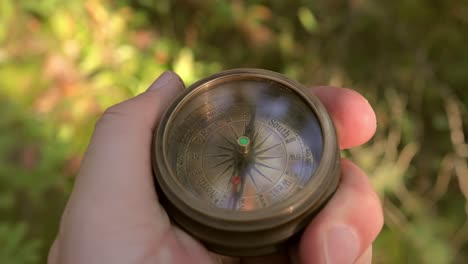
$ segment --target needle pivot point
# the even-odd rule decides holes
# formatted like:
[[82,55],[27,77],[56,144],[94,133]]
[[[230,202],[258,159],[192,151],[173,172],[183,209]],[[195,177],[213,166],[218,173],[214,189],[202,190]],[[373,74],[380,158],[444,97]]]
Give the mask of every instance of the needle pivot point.
[[250,148],[250,140],[249,138],[245,136],[240,136],[237,141],[239,148],[240,152],[244,154],[247,154],[249,152]]

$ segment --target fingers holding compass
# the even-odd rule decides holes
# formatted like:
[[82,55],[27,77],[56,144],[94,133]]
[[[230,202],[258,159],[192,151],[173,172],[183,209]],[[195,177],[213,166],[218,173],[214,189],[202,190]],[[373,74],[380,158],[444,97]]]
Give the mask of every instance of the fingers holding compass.
[[364,97],[354,90],[344,88],[332,87],[316,87],[311,90],[314,95],[316,95],[325,106],[333,119],[337,132],[339,144],[341,149],[348,149],[365,143],[374,135],[376,128],[376,115],[368,101]]

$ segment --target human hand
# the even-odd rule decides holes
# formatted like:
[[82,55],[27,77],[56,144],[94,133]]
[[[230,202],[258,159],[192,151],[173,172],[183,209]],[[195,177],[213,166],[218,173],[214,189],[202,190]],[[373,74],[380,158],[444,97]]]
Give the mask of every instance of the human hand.
[[[162,263],[215,263],[219,262],[240,263],[286,263],[290,262],[313,263],[371,263],[372,243],[381,229],[383,222],[381,205],[365,174],[349,161],[343,159],[341,181],[334,196],[306,228],[298,246],[271,256],[239,259],[222,257],[208,251],[198,242],[177,227],[172,225],[166,213],[159,203],[153,181],[151,161],[151,143],[154,129],[161,115],[171,101],[184,87],[179,77],[170,71],[162,75],[141,95],[109,108],[98,122],[75,182],[74,188],[62,217],[58,235],[49,253],[49,264],[99,263],[125,264]],[[310,89],[324,104],[333,118],[337,131],[340,148],[345,149],[365,143],[374,134],[376,126],[375,114],[366,100],[356,92],[348,89],[328,87]]]

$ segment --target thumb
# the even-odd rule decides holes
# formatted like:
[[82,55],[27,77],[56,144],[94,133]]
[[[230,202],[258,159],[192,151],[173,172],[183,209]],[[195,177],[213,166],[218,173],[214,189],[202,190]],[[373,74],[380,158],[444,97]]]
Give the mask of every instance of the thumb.
[[[96,125],[94,132],[75,182],[73,190],[63,215],[57,241],[50,254],[50,263],[92,263],[107,263],[114,257],[116,248],[131,248],[140,241],[158,238],[169,225],[169,221],[158,204],[152,177],[151,164],[151,144],[153,131],[162,113],[170,102],[183,88],[183,83],[175,73],[165,72],[151,85],[147,91],[136,97],[107,109]],[[119,262],[124,263],[134,255],[123,255]],[[140,232],[136,227],[143,227]]]
[[154,129],[162,113],[168,105],[182,90],[184,86],[180,78],[174,72],[165,72],[149,87],[147,91],[134,98],[111,107],[107,109],[96,125],[90,144],[77,177],[70,202],[79,195],[81,202],[92,204],[94,208],[100,208],[99,204],[106,206],[116,203],[115,198],[124,197],[120,202],[133,204],[152,203],[156,200],[151,169],[151,143]]

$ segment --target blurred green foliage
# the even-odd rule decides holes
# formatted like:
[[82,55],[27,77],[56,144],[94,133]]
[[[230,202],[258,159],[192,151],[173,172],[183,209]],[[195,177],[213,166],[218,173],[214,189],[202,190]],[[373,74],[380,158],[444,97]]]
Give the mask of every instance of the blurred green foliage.
[[0,0],[0,263],[45,263],[48,249],[57,231],[61,213],[97,117],[107,107],[141,92],[164,70],[170,69],[179,73],[187,84],[220,70],[237,67],[256,67],[279,71],[308,85],[331,85],[351,87],[364,94],[376,109],[379,127],[375,138],[365,146],[344,153],[363,167],[369,175],[383,202],[386,226],[374,245],[374,263],[468,263],[468,225],[466,221],[466,202],[468,194],[468,148],[463,131],[467,131],[468,86],[468,2],[461,0],[446,1],[403,0],[393,1],[348,0],[282,1],[238,0],[232,1],[170,0],[112,0],[62,1],[54,0],[32,1]]

